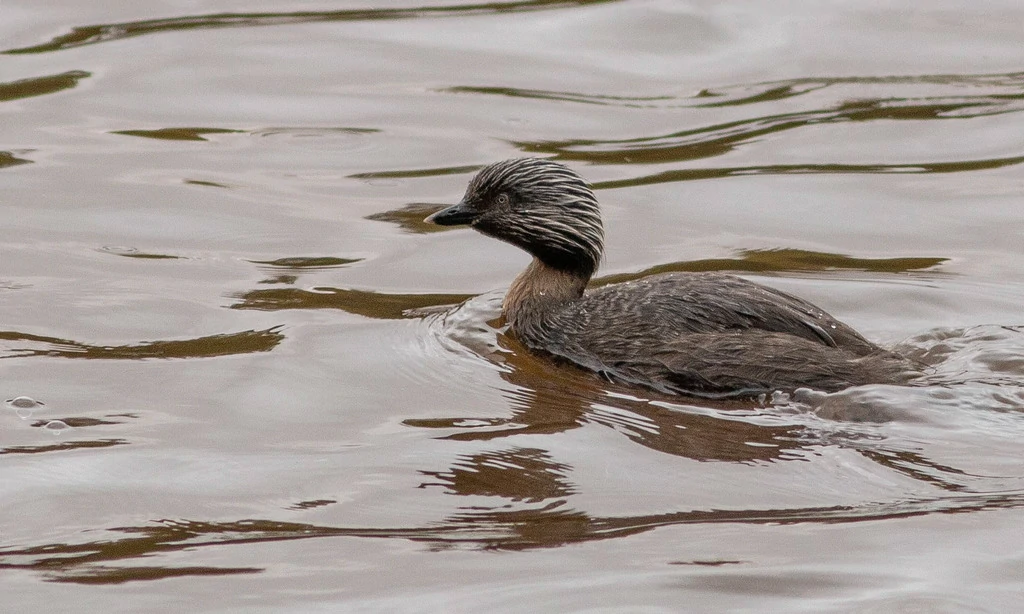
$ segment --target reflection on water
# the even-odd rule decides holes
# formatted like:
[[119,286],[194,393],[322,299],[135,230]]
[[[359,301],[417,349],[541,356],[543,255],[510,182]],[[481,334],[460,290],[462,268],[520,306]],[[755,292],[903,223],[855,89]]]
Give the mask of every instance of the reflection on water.
[[143,252],[133,247],[111,246],[104,246],[100,251],[128,258],[133,258],[147,260],[172,260],[183,259],[183,257],[166,254],[151,253]]
[[[444,597],[437,611],[536,611],[639,607],[724,611],[753,604],[780,611],[887,611],[953,603],[1011,612],[1019,600],[1024,421],[1020,172],[1024,151],[1015,128],[1024,109],[1019,7],[1005,1],[973,9],[942,2],[911,12],[853,2],[779,5],[561,0],[363,2],[324,10],[234,9],[199,0],[182,16],[135,4],[13,1],[16,19],[2,20],[5,76],[0,83],[0,162],[7,227],[0,255],[0,385],[8,402],[0,413],[0,587],[11,610],[37,611],[80,599],[95,609],[372,611],[430,610],[431,590]],[[615,190],[616,273],[593,280],[599,286],[666,272],[727,271],[758,275],[819,303],[930,367],[916,387],[863,386],[832,394],[803,390],[743,402],[687,399],[640,391],[529,354],[501,328],[499,291],[472,295],[465,288],[505,288],[515,267],[463,234],[422,221],[461,196],[468,176],[499,158],[547,156],[575,166],[601,190]],[[123,585],[146,590],[145,606],[124,598]]]
[[422,234],[438,232],[442,232],[451,228],[425,222],[425,218],[447,206],[445,205],[422,203],[411,203],[397,209],[381,212],[369,215],[366,219],[375,221],[390,222],[396,224],[407,232]]
[[[218,522],[171,520],[108,528],[115,538],[0,548],[0,568],[38,571],[49,581],[77,584],[113,584],[177,577],[249,574],[264,571],[262,567],[223,565],[137,565],[138,560],[172,552],[200,551],[215,547],[315,539],[358,538],[398,539],[421,543],[433,551],[460,548],[519,551],[622,538],[665,527],[694,524],[766,525],[851,523],[900,519],[935,513],[960,513],[1024,507],[1024,489],[986,491],[984,485],[1001,478],[973,473],[939,461],[857,426],[857,415],[828,414],[826,422],[816,421],[829,402],[849,408],[891,409],[904,396],[898,387],[871,387],[812,398],[812,407],[735,402],[687,406],[665,399],[636,397],[631,389],[617,387],[572,367],[559,367],[529,354],[495,329],[499,341],[488,357],[500,366],[509,399],[510,416],[499,420],[465,414],[447,419],[406,419],[407,426],[441,432],[439,441],[484,443],[488,449],[454,456],[447,470],[421,469],[420,489],[442,488],[444,496],[472,497],[473,505],[462,506],[432,525],[384,528],[352,527],[258,519]],[[510,437],[558,435],[590,425],[609,429],[653,451],[697,460],[748,464],[802,461],[823,445],[849,448],[885,469],[939,489],[943,496],[916,496],[851,505],[737,509],[694,509],[663,513],[616,516],[593,514],[573,505],[573,497],[581,488],[573,479],[575,468],[544,448],[516,445]],[[1024,375],[1024,363],[990,361],[990,353],[1020,354],[1024,333],[1009,327],[978,327],[966,331],[935,333],[907,342],[934,361],[949,360],[958,352],[968,351],[976,361]],[[467,333],[457,329],[480,319],[487,305],[466,304],[447,317],[427,316],[434,335],[458,338]],[[0,448],[0,454],[14,455],[110,448],[126,445],[126,439],[108,439]],[[120,414],[101,418],[67,417],[62,420],[74,428],[120,424]],[[322,498],[298,501],[286,509],[299,512],[336,505],[337,499]],[[941,400],[942,389],[921,391]],[[1024,396],[1018,397],[1017,412],[1024,408]]]
[[135,344],[112,346],[93,345],[66,339],[9,331],[0,331],[0,358],[18,358],[34,356],[97,359],[107,360],[114,359],[134,360],[151,358],[172,359],[204,358],[271,351],[285,338],[278,326],[263,330],[253,330],[208,336],[192,339],[151,341]]
[[52,428],[50,425],[54,422],[60,422],[63,426],[58,428],[68,428],[72,427],[76,428],[120,424],[124,421],[118,420],[111,420],[86,417],[68,417],[60,420],[39,420],[34,422],[32,426],[37,427]]
[[[712,102],[687,105],[692,107],[729,106],[759,103],[798,96],[834,87],[841,90],[852,85],[892,90],[891,96],[850,100],[839,97],[830,107],[753,117],[660,135],[614,140],[573,139],[560,141],[516,142],[518,148],[531,154],[546,154],[563,161],[581,161],[593,164],[667,164],[721,156],[769,135],[837,123],[889,121],[959,120],[1024,111],[1024,72],[997,75],[921,77],[857,78],[814,80],[801,79],[790,82],[741,86],[734,91],[702,92],[695,100],[711,96],[726,98]],[[921,160],[897,163],[846,164],[837,162],[765,165],[677,170],[612,181],[596,182],[594,187],[609,189],[678,181],[716,178],[747,174],[834,173],[942,173],[975,171],[1016,165],[1024,162],[1024,155],[998,158],[942,162]],[[966,96],[908,96],[907,88],[935,83],[982,90],[979,94]],[[763,89],[757,93],[750,93],[750,89]]]
[[[918,86],[935,85],[998,88],[1009,88],[1007,93],[980,96],[975,98],[927,97],[923,99],[902,97],[886,99],[858,99],[841,104],[842,108],[869,110],[887,108],[904,108],[910,110],[910,117],[898,112],[896,118],[915,119],[931,119],[949,117],[952,111],[973,107],[985,114],[1013,110],[1008,104],[1024,100],[1024,96],[1017,90],[1024,81],[1024,72],[975,75],[922,75],[879,77],[861,77],[805,78],[704,89],[692,96],[685,98],[671,95],[649,96],[619,96],[504,87],[456,86],[442,90],[451,93],[476,94],[640,109],[659,108],[704,108],[725,107],[772,102],[793,98],[828,88],[851,85],[862,86]],[[936,101],[944,101],[953,107],[920,105],[930,99]],[[852,116],[847,119],[877,119],[877,116]],[[746,125],[756,124],[758,120],[749,120]]]
[[351,313],[379,319],[397,319],[409,317],[417,310],[455,304],[468,299],[472,295],[458,294],[390,294],[351,289],[327,288],[314,288],[310,290],[295,288],[276,288],[247,291],[239,296],[240,302],[233,304],[230,308],[272,311],[291,309],[338,309]]
[[348,177],[359,179],[404,179],[419,178],[472,173],[480,170],[485,165],[471,165],[469,166],[463,166],[439,168],[429,168],[409,170],[393,170],[385,171],[354,173]]
[[128,441],[123,439],[103,439],[105,440],[62,442],[46,445],[18,446],[8,446],[0,448],[0,455],[5,454],[35,454],[42,453],[61,452],[74,450],[104,448],[128,444]]
[[972,475],[959,469],[930,460],[917,453],[910,451],[895,451],[866,449],[861,452],[868,458],[875,462],[896,472],[904,474],[913,479],[919,480],[933,484],[937,487],[950,492],[962,492],[970,490],[970,484],[956,482],[956,478],[964,478],[969,482],[974,478],[979,478],[985,476]]
[[940,163],[926,162],[914,162],[898,164],[799,164],[728,167],[708,169],[687,169],[660,173],[624,180],[599,182],[594,184],[595,189],[606,189],[638,186],[672,182],[720,178],[732,176],[756,174],[804,174],[825,173],[830,174],[891,173],[948,173],[987,170],[1013,166],[1024,163],[1024,156],[1011,156],[1013,157]]
[[148,130],[141,129],[127,130],[111,130],[111,134],[141,137],[151,139],[169,141],[210,141],[205,135],[241,134],[264,137],[283,136],[301,137],[306,136],[321,136],[325,134],[362,135],[378,133],[380,130],[368,128],[340,127],[331,128],[325,127],[313,127],[309,128],[295,127],[280,127],[246,130],[206,127],[170,127]]
[[513,448],[486,452],[457,459],[446,472],[423,471],[424,475],[435,478],[438,482],[425,482],[419,487],[442,486],[452,494],[495,496],[515,502],[537,503],[549,499],[571,495],[576,491],[566,478],[572,468],[556,461],[543,449]]
[[[733,272],[782,273],[840,271],[844,270],[889,274],[909,273],[935,275],[939,272],[932,270],[948,260],[944,258],[922,257],[884,258],[858,258],[840,254],[833,254],[791,249],[744,250],[734,258],[704,259],[663,264],[637,272],[600,276],[593,280],[594,287],[628,281],[666,272]],[[467,294],[409,294],[387,293],[345,288],[316,287],[311,289],[291,288],[257,289],[237,294],[239,301],[230,308],[272,311],[298,309],[338,309],[351,313],[377,319],[419,318],[427,310],[461,303],[475,296]],[[271,261],[251,261],[274,270],[289,270],[299,273],[305,270],[345,266],[360,260],[328,257],[285,257]],[[391,212],[369,217],[374,220],[394,222],[418,232],[411,219],[422,220],[418,212],[414,214],[404,207],[398,214]],[[262,284],[295,284],[299,278],[295,275],[278,275],[271,279],[261,280]]]
[[279,269],[301,271],[307,269],[323,269],[340,267],[361,261],[361,259],[351,259],[332,257],[286,257],[268,261],[250,261],[256,264],[266,265],[271,270],[281,270]]
[[[672,165],[726,155],[773,134],[850,122],[865,123],[899,121],[962,120],[1024,111],[1024,72],[981,75],[943,75],[802,79],[704,90],[689,99],[672,96],[629,97],[495,87],[457,86],[443,91],[454,94],[471,94],[614,106],[637,110],[694,109],[756,105],[816,93],[813,104],[819,104],[822,96],[836,90],[828,107],[751,117],[663,134],[610,140],[586,139],[510,141],[518,150],[533,155],[542,154],[562,161],[612,165]],[[756,174],[954,173],[995,169],[1022,164],[1024,156],[1015,155],[980,159],[957,159],[949,161],[913,160],[902,162],[843,163],[838,161],[795,164],[773,164],[668,170],[621,179],[594,182],[594,189],[609,189]],[[419,177],[473,172],[478,167],[448,167],[433,169],[363,173],[358,176]],[[937,84],[960,90],[978,90],[974,95],[914,95],[916,87],[930,92]],[[889,91],[887,96],[864,97],[858,89],[869,86],[872,92]]]
[[[725,401],[712,405],[706,404],[697,412],[688,412],[681,405],[668,408],[651,403],[649,399],[631,397],[637,390],[612,385],[594,374],[568,366],[555,365],[543,358],[532,355],[513,339],[502,336],[499,341],[503,351],[489,357],[502,365],[501,378],[511,385],[507,388],[511,415],[499,422],[476,416],[460,416],[445,420],[436,419],[424,420],[408,419],[404,423],[410,426],[454,430],[441,438],[459,441],[490,441],[507,437],[557,434],[591,424],[609,428],[650,449],[702,461],[715,460],[737,462],[780,459],[798,442],[796,425],[766,426],[735,419],[730,410],[738,410],[736,418],[741,418],[753,408],[748,401]],[[716,407],[715,413],[707,414],[708,407]],[[678,397],[665,397],[677,401]]]
[[88,78],[91,74],[84,71],[74,70],[58,74],[19,80],[11,82],[0,83],[0,102],[50,94],[76,87],[81,79]]
[[918,275],[925,271],[934,276],[938,271],[930,270],[944,263],[947,258],[921,257],[895,258],[858,258],[840,254],[832,254],[793,249],[776,249],[772,250],[743,250],[733,259],[705,259],[663,264],[635,273],[603,276],[595,279],[595,285],[619,283],[657,274],[673,272],[769,272],[784,273],[834,271],[844,270],[869,272],[884,274],[913,272]]
[[48,43],[0,52],[4,54],[25,54],[49,52],[161,32],[200,29],[275,26],[325,22],[389,20],[431,17],[446,17],[554,9],[612,2],[617,0],[519,0],[519,1],[427,6],[404,8],[358,9],[350,10],[212,14],[77,27],[67,34],[56,37]]
[[165,521],[140,526],[112,527],[106,531],[124,536],[82,543],[52,543],[36,546],[0,549],[0,569],[39,571],[48,581],[93,584],[113,584],[181,576],[256,573],[265,569],[256,567],[158,566],[137,567],[136,561],[157,555],[185,551],[203,551],[214,547],[264,544],[274,542],[346,537],[400,539],[424,544],[437,551],[459,546],[487,550],[523,550],[560,547],[576,543],[622,538],[664,527],[692,524],[782,525],[811,523],[832,524],[903,519],[925,514],[942,513],[953,514],[1024,507],[1024,493],[1001,493],[983,495],[965,495],[877,504],[774,510],[701,510],[631,517],[593,517],[555,502],[539,508],[509,511],[472,512],[456,514],[432,527],[386,528],[352,528],[252,519],[229,522]]
[[222,134],[243,133],[245,131],[219,128],[187,127],[175,127],[150,130],[123,130],[111,131],[112,134],[117,134],[162,140],[179,141],[209,141],[203,136],[210,134]]
[[24,164],[28,164],[32,162],[31,160],[20,158],[14,155],[14,153],[7,151],[0,151],[0,169]]

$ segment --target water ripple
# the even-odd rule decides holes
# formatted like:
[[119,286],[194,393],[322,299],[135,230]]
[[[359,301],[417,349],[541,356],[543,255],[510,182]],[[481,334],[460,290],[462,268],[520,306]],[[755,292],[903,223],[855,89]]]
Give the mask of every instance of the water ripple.
[[[862,92],[863,86],[909,87],[932,86],[954,86],[960,88],[982,88],[995,91],[970,97],[956,96],[909,96],[905,94],[875,99],[866,98],[862,95],[846,100],[851,110],[869,104],[868,108],[900,108],[917,109],[914,113],[919,115],[932,105],[932,111],[925,111],[924,115],[943,117],[951,110],[975,107],[995,107],[981,111],[998,111],[1009,103],[1024,99],[1021,89],[1024,85],[1024,71],[1011,73],[877,76],[855,77],[803,78],[747,84],[708,87],[691,96],[664,94],[641,96],[630,96],[495,86],[454,86],[438,89],[441,93],[485,95],[606,106],[615,106],[629,109],[708,108],[736,106],[780,101],[832,88],[854,85]],[[942,107],[952,105],[952,109]]]
[[528,550],[620,538],[664,527],[698,524],[743,524],[748,525],[835,524],[902,519],[931,514],[955,514],[1024,507],[1024,492],[1016,491],[913,499],[861,505],[771,509],[691,510],[639,516],[591,516],[556,502],[528,509],[459,513],[434,526],[381,528],[332,526],[258,519],[221,522],[166,520],[140,526],[114,527],[107,530],[116,535],[89,542],[0,547],[0,569],[42,572],[49,581],[102,584],[180,576],[261,572],[263,568],[152,566],[135,575],[137,560],[163,554],[227,546],[342,537],[409,540],[436,551],[459,546],[482,550]]
[[76,87],[80,80],[90,77],[91,73],[79,70],[73,70],[62,73],[24,79],[0,84],[0,102],[20,99],[51,94]]
[[34,161],[15,156],[13,152],[7,151],[0,151],[0,169],[26,164],[30,164]]
[[180,340],[161,340],[115,346],[90,344],[61,338],[10,331],[0,331],[0,358],[17,358],[35,356],[94,359],[123,359],[134,360],[154,358],[167,359],[201,358],[271,351],[284,339],[280,326],[262,330],[252,330]]
[[1013,157],[950,162],[891,164],[809,164],[761,165],[703,169],[686,169],[669,171],[620,180],[612,180],[594,183],[595,189],[611,189],[674,182],[701,180],[747,175],[828,174],[879,174],[883,173],[904,174],[953,173],[1003,168],[1024,163],[1024,156],[1011,156]]
[[69,33],[58,36],[45,43],[37,45],[0,51],[0,54],[30,54],[57,51],[88,45],[171,31],[183,31],[203,29],[258,27],[345,21],[367,21],[460,16],[559,9],[584,5],[608,3],[617,0],[521,0],[509,2],[497,2],[397,8],[336,10],[332,11],[311,11],[209,14],[75,27]]

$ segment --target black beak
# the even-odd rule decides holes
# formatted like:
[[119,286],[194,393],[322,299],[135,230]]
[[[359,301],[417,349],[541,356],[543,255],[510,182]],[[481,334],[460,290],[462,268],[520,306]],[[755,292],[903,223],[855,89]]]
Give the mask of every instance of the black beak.
[[425,222],[446,226],[466,224],[472,223],[476,217],[476,213],[468,206],[465,203],[461,202],[441,210],[425,218]]

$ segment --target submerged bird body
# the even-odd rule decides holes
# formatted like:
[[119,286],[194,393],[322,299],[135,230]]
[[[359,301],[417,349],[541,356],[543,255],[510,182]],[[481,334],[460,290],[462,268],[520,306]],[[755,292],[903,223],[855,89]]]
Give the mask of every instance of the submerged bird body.
[[745,396],[804,387],[833,391],[860,384],[904,382],[913,370],[906,360],[875,345],[809,302],[737,277],[716,273],[664,274],[585,291],[603,252],[603,233],[598,204],[589,186],[574,172],[560,164],[543,159],[527,158],[500,162],[485,168],[472,180],[462,201],[427,218],[440,225],[468,224],[487,235],[512,243],[531,253],[535,260],[512,282],[502,307],[511,332],[530,350],[553,356],[600,373],[611,380],[643,385],[666,392],[700,396]]

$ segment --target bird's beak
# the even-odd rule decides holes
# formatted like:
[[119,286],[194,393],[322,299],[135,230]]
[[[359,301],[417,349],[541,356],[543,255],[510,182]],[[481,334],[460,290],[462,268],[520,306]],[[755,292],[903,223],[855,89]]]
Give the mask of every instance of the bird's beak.
[[467,205],[463,202],[456,204],[441,210],[425,218],[425,222],[446,226],[466,224],[473,222],[476,217],[476,213]]

